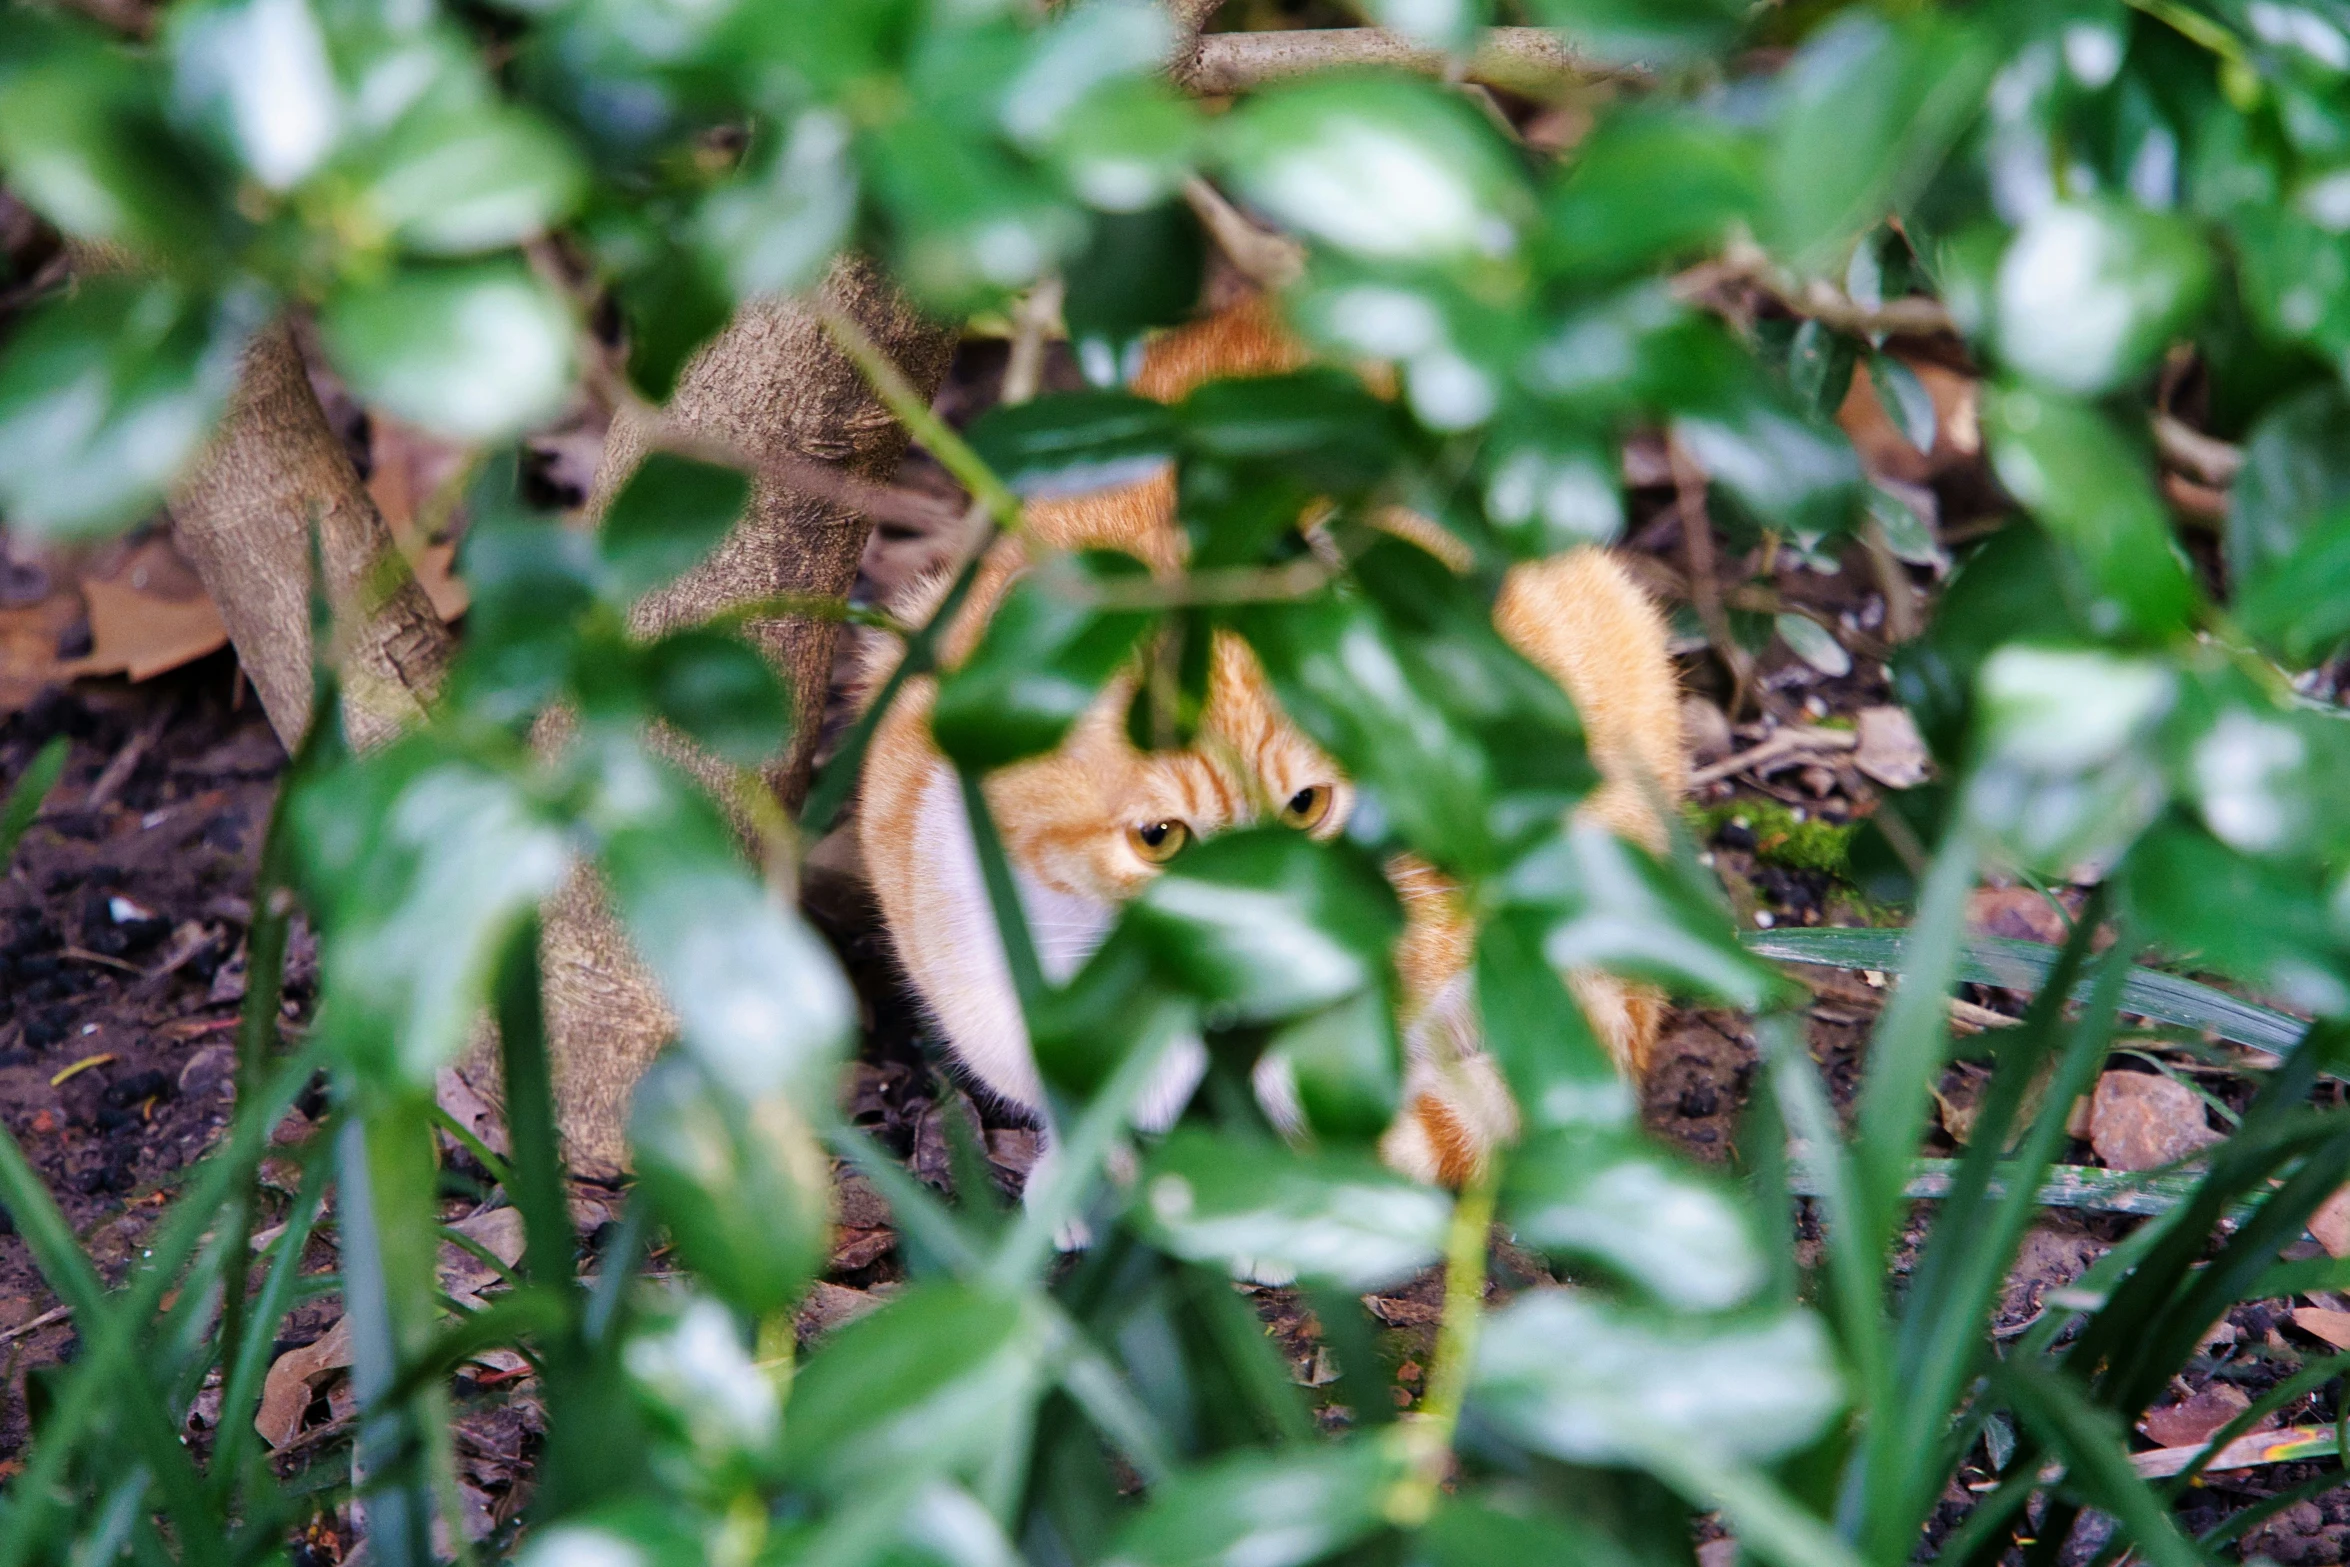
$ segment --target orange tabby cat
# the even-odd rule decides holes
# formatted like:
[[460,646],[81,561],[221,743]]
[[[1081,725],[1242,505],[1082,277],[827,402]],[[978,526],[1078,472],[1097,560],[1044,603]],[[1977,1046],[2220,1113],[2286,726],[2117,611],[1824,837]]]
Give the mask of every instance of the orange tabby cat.
[[[1324,838],[1342,830],[1353,791],[1334,763],[1281,713],[1251,650],[1235,636],[1218,634],[1198,739],[1189,750],[1141,753],[1126,736],[1132,678],[1113,682],[1055,752],[994,772],[985,786],[1049,981],[1065,981],[1099,943],[1117,912],[1184,843],[1237,825],[1274,820]],[[1041,1113],[1043,1094],[981,877],[955,773],[929,739],[934,682],[910,680],[876,732],[864,774],[862,853],[902,963],[961,1064],[1002,1100]],[[1558,680],[1578,707],[1602,782],[1578,814],[1655,850],[1666,841],[1657,803],[1679,795],[1685,774],[1675,681],[1658,612],[1604,551],[1583,549],[1512,570],[1496,605],[1495,625],[1514,648]],[[1445,879],[1426,864],[1401,856],[1388,869],[1408,914],[1395,956],[1403,989],[1407,1108],[1380,1145],[1390,1165],[1421,1178],[1458,1182],[1516,1129],[1515,1108],[1479,1041],[1469,970],[1474,931]],[[1162,575],[1180,570],[1184,548],[1171,473],[1141,483],[1028,507],[1027,528],[1045,545],[1125,550]],[[1135,386],[1142,394],[1172,402],[1212,376],[1278,374],[1302,363],[1300,350],[1258,302],[1173,332],[1152,345]],[[1637,1080],[1655,1036],[1660,1004],[1654,993],[1596,973],[1575,973],[1569,984],[1621,1067]],[[941,648],[947,668],[967,656],[1025,557],[1018,539],[998,543]],[[1200,1079],[1205,1054],[1195,1041],[1173,1053],[1135,1116],[1145,1131],[1170,1125]],[[1279,1071],[1259,1071],[1256,1087],[1275,1119],[1294,1124],[1294,1095]],[[896,607],[917,623],[944,597],[939,580]]]

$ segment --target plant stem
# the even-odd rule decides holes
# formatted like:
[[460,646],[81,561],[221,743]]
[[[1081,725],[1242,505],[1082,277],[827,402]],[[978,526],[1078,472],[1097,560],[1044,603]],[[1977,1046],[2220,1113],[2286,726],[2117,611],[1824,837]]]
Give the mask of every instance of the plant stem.
[[837,308],[819,304],[820,317],[829,334],[854,363],[883,402],[914,436],[970,493],[1000,527],[1017,534],[1023,527],[1020,501],[976,452],[935,414],[931,407],[856,321]]
[[1456,1200],[1447,1241],[1445,1297],[1428,1393],[1420,1419],[1398,1426],[1410,1470],[1388,1497],[1386,1516],[1400,1527],[1416,1527],[1430,1515],[1446,1472],[1472,1373],[1482,1324],[1488,1242],[1499,1178],[1500,1154],[1496,1149],[1475,1172]]

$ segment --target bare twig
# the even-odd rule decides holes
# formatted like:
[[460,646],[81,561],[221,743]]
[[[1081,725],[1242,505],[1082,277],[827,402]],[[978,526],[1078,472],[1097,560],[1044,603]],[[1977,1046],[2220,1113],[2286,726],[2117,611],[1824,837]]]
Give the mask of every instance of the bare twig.
[[1231,95],[1289,77],[1335,68],[1378,66],[1499,87],[1531,97],[1552,97],[1563,87],[1590,82],[1647,80],[1650,73],[1634,67],[1611,67],[1577,54],[1554,29],[1504,26],[1487,30],[1464,65],[1458,65],[1444,50],[1428,48],[1381,28],[1360,27],[1285,31],[1218,33],[1199,37],[1197,48],[1171,72],[1180,86],[1202,95]]
[[1308,556],[1279,567],[1209,568],[1166,579],[1116,579],[1098,582],[1076,577],[1054,581],[1055,594],[1091,608],[1107,610],[1142,610],[1187,606],[1289,601],[1311,596],[1329,583],[1337,571],[1323,559]]
[[1888,641],[1897,645],[1914,639],[1923,627],[1916,594],[1904,564],[1894,552],[1881,524],[1871,516],[1861,531],[1860,540],[1868,556],[1886,606],[1885,633]]
[[1040,282],[1021,300],[1014,313],[1015,331],[1001,388],[1000,402],[1007,406],[1022,404],[1035,399],[1042,387],[1045,339],[1050,329],[1059,323],[1065,290],[1062,280],[1053,276]]
[[1293,239],[1259,228],[1204,179],[1193,175],[1183,184],[1184,199],[1234,267],[1250,280],[1268,291],[1280,291],[1302,275],[1305,264],[1305,248]]
[[1955,322],[1942,302],[1921,296],[1908,296],[1873,307],[1861,305],[1822,280],[1796,281],[1782,276],[1766,254],[1750,243],[1734,245],[1726,255],[1687,269],[1672,281],[1675,296],[1693,302],[1731,285],[1745,285],[1771,297],[1790,310],[1841,331],[1872,338],[1960,335]]
[[1755,771],[1834,752],[1854,750],[1858,744],[1857,734],[1851,731],[1805,726],[1782,728],[1757,745],[1690,773],[1689,786],[1696,789],[1743,772]]
[[2169,413],[2157,413],[2151,422],[2159,453],[2165,462],[2212,489],[2224,490],[2231,486],[2244,462],[2243,448],[2197,431]]
[[0,1343],[8,1343],[29,1335],[41,1329],[67,1319],[70,1315],[70,1307],[58,1306],[12,1328],[0,1332]]
[[1723,604],[1709,516],[1705,504],[1706,479],[1701,469],[1681,448],[1678,441],[1668,441],[1667,447],[1688,570],[1691,601],[1716,653],[1733,676],[1733,688],[1727,714],[1735,721],[1753,684],[1751,662],[1734,637]]
[[95,811],[102,807],[126,784],[149,749],[160,736],[170,715],[166,709],[135,732],[109,761],[93,783],[84,801],[84,810]]

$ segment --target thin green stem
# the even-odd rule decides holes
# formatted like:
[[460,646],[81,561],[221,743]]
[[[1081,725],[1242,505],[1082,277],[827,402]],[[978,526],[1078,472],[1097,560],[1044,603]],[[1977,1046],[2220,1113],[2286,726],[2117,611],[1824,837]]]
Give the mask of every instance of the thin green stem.
[[857,321],[836,308],[820,306],[821,320],[839,347],[849,356],[890,411],[905,425],[917,441],[955,477],[1001,528],[1018,534],[1023,527],[1020,501],[969,444],[944,423]]
[[1422,1420],[1397,1427],[1409,1468],[1387,1499],[1386,1515],[1400,1527],[1416,1527],[1431,1514],[1450,1463],[1451,1451],[1472,1377],[1484,1312],[1488,1246],[1502,1157],[1496,1149],[1473,1175],[1456,1200],[1447,1239],[1445,1298]]

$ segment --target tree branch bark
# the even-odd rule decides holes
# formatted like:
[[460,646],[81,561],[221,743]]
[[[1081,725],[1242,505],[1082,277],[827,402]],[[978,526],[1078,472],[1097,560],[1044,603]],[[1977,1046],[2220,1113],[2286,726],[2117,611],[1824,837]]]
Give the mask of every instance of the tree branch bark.
[[314,519],[326,593],[337,617],[345,731],[355,748],[381,743],[421,716],[447,669],[454,641],[398,553],[394,541],[318,402],[288,322],[266,328],[247,346],[235,398],[219,433],[178,485],[170,504],[176,541],[202,578],[280,740],[291,752],[310,723],[314,656],[311,639],[312,527]]
[[[647,453],[670,441],[736,452],[756,478],[747,514],[729,539],[700,567],[636,605],[631,629],[650,637],[744,605],[788,595],[839,598],[850,591],[872,522],[841,502],[886,479],[905,450],[908,435],[833,343],[807,302],[782,300],[748,303],[686,369],[666,410],[625,405],[612,427],[588,506],[598,518]],[[582,873],[543,909],[542,965],[558,1124],[575,1167],[608,1172],[625,1164],[628,1099],[647,1065],[674,1034],[674,1021],[590,874]],[[748,633],[791,684],[794,730],[769,778],[785,805],[796,808],[807,787],[839,630],[833,621],[795,617],[753,622]],[[948,332],[918,316],[870,262],[844,259],[821,287],[823,304],[852,317],[927,399],[943,379],[953,344]],[[809,492],[808,470],[817,464],[852,481],[833,498]],[[725,771],[676,742],[671,753],[708,782],[723,784]]]
[[[1191,49],[1179,52],[1170,70],[1178,85],[1201,95],[1232,95],[1289,77],[1341,67],[1380,66],[1446,78],[1454,75],[1454,62],[1444,51],[1419,45],[1383,29],[1366,27],[1200,35]],[[1580,82],[1648,80],[1645,70],[1607,66],[1577,54],[1554,30],[1528,27],[1488,28],[1460,75],[1462,79],[1539,98],[1553,93],[1561,86]]]

